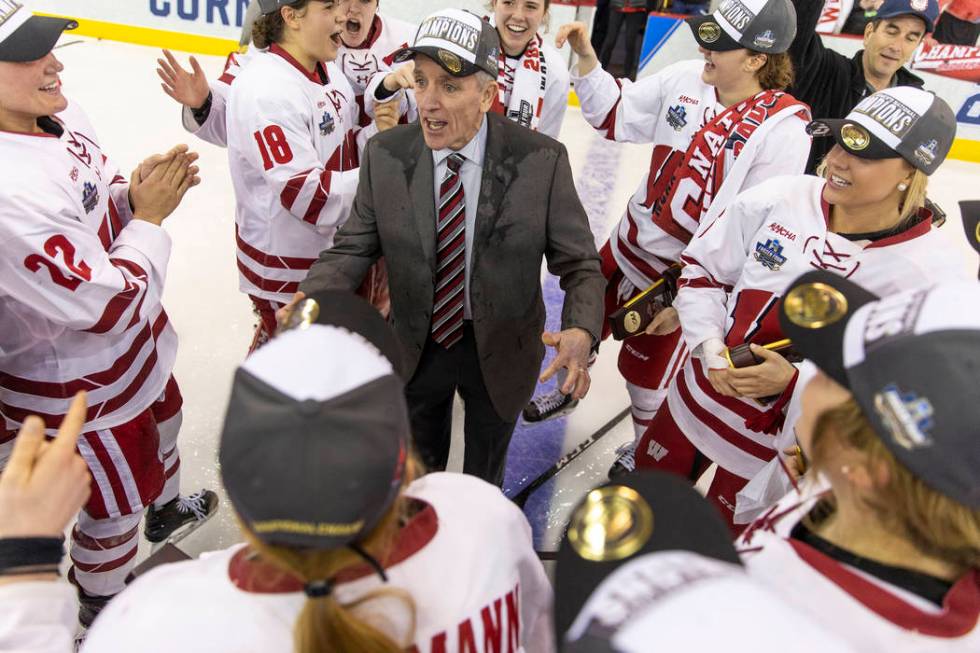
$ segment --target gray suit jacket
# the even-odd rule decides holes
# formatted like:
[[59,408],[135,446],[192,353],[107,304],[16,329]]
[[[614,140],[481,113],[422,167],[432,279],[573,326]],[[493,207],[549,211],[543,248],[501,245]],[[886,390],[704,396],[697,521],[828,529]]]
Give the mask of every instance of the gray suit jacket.
[[[485,158],[471,255],[470,296],[473,325],[482,374],[495,409],[503,418],[514,418],[533,393],[544,350],[540,337],[546,320],[540,281],[542,256],[566,293],[562,314],[562,328],[581,327],[600,338],[605,282],[586,214],[577,195],[564,145],[489,113]],[[418,124],[395,127],[370,139],[362,160],[357,193],[349,219],[337,233],[333,247],[323,251],[299,289],[307,294],[329,288],[356,289],[375,260],[384,255],[388,269],[391,299],[391,323],[404,346],[408,379],[414,373],[429,334],[434,293],[436,224],[432,156]]]

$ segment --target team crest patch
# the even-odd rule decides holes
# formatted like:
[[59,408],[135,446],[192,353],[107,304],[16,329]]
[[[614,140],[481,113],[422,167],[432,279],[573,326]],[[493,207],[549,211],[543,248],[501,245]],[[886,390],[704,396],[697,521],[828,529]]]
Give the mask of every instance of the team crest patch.
[[99,202],[99,195],[97,187],[93,184],[89,182],[85,182],[83,189],[82,200],[86,213],[91,213],[97,206]]
[[766,31],[756,36],[753,41],[754,45],[762,49],[771,49],[775,44],[775,39],[772,30],[766,30]]
[[928,142],[919,145],[914,153],[916,159],[926,166],[931,166],[935,160],[938,143],[936,139],[933,139]]
[[892,383],[875,395],[875,408],[879,416],[891,432],[894,441],[900,446],[908,450],[930,446],[933,441],[928,432],[934,425],[933,417],[934,411],[932,404],[926,397],[921,397],[914,392],[904,392]]
[[928,4],[928,0],[912,0],[911,5],[912,8],[917,11],[926,11]]
[[459,56],[451,52],[439,49],[438,56],[445,69],[452,74],[457,74],[461,72],[462,68],[462,61]]
[[698,29],[698,35],[703,42],[708,43],[713,43],[720,38],[721,30],[720,26],[714,22],[707,22],[701,24]]
[[335,121],[333,117],[330,113],[325,111],[322,120],[319,124],[319,128],[321,135],[325,136],[333,133],[335,126]]
[[756,244],[754,258],[765,267],[773,271],[778,271],[785,263],[787,259],[782,253],[784,249],[779,240],[780,239],[768,239],[765,243],[759,242]]
[[668,109],[666,120],[669,126],[679,132],[687,125],[686,113],[686,108],[679,104]]

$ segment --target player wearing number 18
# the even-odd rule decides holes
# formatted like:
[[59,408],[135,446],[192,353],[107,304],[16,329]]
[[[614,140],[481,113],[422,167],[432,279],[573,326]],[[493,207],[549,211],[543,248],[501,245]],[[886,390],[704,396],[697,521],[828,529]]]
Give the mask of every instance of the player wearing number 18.
[[231,86],[227,110],[228,152],[237,205],[236,220],[237,261],[241,290],[250,296],[260,319],[253,347],[264,343],[276,328],[274,311],[291,298],[319,253],[331,245],[337,228],[347,219],[358,181],[359,149],[377,129],[372,125],[362,130],[358,124],[358,107],[351,85],[334,62],[342,45],[341,36],[346,24],[348,0],[258,0],[263,14],[253,26],[254,42],[258,48]]
[[[751,349],[764,362],[743,369],[729,369],[724,349],[747,342],[761,345],[784,339],[778,318],[781,298],[791,279],[812,268],[824,269],[848,278],[882,296],[944,280],[972,277],[972,271],[931,224],[931,214],[922,208],[928,179],[947,155],[956,133],[953,112],[941,98],[912,87],[897,87],[867,97],[843,120],[814,120],[807,129],[815,137],[832,136],[837,141],[824,161],[823,178],[803,175],[778,177],[740,194],[720,218],[702,226],[682,255],[684,267],[675,304],[685,340],[694,354],[671,384],[666,404],[644,434],[637,451],[637,466],[662,468],[694,479],[713,461],[719,466],[708,496],[732,522],[736,493],[783,450],[794,444],[792,410],[779,432],[785,409],[797,385],[798,370],[778,353],[755,346]],[[755,399],[783,395],[767,407]]]

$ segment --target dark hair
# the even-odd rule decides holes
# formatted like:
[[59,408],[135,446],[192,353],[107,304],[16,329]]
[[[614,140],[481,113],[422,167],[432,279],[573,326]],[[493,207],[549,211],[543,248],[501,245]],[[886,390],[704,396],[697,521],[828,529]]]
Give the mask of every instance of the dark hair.
[[766,90],[784,90],[793,85],[795,74],[794,67],[790,55],[785,53],[767,54],[767,59],[764,65],[758,70],[756,74],[760,84]]
[[[273,44],[281,42],[285,26],[280,7],[276,12],[258,17],[253,24],[252,29],[252,40],[255,46],[259,48],[267,48]],[[305,9],[311,0],[297,0],[287,6],[297,10]]]

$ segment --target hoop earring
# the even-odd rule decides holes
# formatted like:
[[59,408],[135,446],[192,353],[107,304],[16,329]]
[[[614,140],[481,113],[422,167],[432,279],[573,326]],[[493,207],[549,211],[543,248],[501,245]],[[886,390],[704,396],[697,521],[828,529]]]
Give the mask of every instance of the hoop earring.
[[903,192],[907,190],[909,185],[903,182],[898,185],[898,190]]

